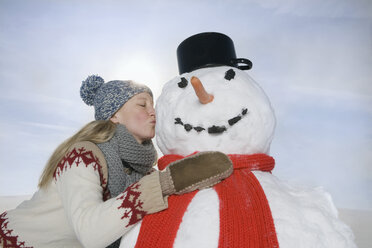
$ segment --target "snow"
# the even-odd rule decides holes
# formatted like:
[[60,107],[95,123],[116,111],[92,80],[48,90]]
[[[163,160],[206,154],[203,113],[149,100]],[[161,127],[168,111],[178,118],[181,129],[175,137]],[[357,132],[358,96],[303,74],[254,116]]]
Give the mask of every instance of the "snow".
[[350,228],[338,219],[338,212],[332,201],[331,196],[320,187],[314,188],[310,188],[280,180],[270,173],[258,171],[254,173],[264,190],[270,206],[276,230],[279,243],[283,247],[312,247],[313,244],[317,244],[317,247],[333,247],[338,248],[345,247],[355,247],[353,240],[354,236]]
[[[165,154],[173,153],[187,155],[197,151],[217,150],[227,153],[251,154],[256,153],[267,153],[274,133],[275,123],[275,116],[269,100],[263,91],[246,72],[233,68],[236,74],[234,79],[228,80],[224,78],[226,72],[233,67],[222,66],[217,68],[206,68],[183,74],[166,83],[160,96],[157,100],[156,109],[157,120],[156,131],[157,143],[161,151]],[[214,101],[204,105],[200,103],[189,80],[193,75],[199,78],[207,92],[214,95]],[[206,131],[198,132],[194,130],[186,131],[183,126],[175,123],[175,118],[180,118],[184,124],[190,124],[194,126],[200,126],[206,129],[214,125],[224,125],[228,130],[221,134],[210,134]],[[228,120],[239,115],[243,118],[232,126],[228,125]],[[182,77],[188,79],[188,85],[184,88],[177,87]],[[241,114],[244,109],[248,111],[246,115]]]
[[9,210],[14,208],[24,201],[27,200],[31,199],[32,196],[30,195],[20,195],[16,196],[0,196],[0,213],[5,212],[3,211]]
[[217,193],[212,189],[206,189],[197,193],[188,207],[181,224],[173,247],[181,248],[196,247],[218,247],[219,227],[219,199]]

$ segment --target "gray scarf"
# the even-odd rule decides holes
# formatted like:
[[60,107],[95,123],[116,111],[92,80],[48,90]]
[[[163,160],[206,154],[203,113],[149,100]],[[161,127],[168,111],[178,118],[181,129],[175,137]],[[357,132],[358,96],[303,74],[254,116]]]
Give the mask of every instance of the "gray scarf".
[[157,153],[151,140],[145,142],[140,145],[137,141],[124,125],[118,124],[114,135],[108,142],[97,144],[103,153],[107,163],[108,171],[108,188],[112,197],[115,197],[124,191],[127,187],[141,179],[145,175],[150,172],[157,159]]

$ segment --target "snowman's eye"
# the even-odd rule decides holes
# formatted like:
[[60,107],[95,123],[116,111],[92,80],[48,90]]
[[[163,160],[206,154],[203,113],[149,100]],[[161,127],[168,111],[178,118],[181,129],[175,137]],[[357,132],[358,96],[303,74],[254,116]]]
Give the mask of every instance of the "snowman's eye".
[[185,88],[188,84],[188,80],[187,82],[186,78],[182,77],[180,83],[179,81],[178,86],[181,88]]
[[235,72],[233,69],[228,69],[230,70],[226,71],[224,79],[225,77],[225,79],[231,81],[229,80],[234,79],[236,73]]

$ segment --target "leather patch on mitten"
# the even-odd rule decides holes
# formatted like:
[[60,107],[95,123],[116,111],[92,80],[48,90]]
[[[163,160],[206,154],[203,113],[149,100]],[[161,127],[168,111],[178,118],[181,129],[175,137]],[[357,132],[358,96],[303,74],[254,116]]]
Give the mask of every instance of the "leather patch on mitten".
[[220,152],[200,152],[195,155],[182,159],[172,163],[168,168],[176,191],[176,194],[180,194],[192,191],[196,189],[200,189],[212,186],[219,182],[228,176],[232,173],[232,163],[230,159],[224,154]]

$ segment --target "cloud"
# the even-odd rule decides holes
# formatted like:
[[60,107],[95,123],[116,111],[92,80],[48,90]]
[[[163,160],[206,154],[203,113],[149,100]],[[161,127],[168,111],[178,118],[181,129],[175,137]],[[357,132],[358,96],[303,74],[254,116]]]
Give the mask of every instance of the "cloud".
[[[369,165],[372,158],[370,151],[372,144],[372,131],[370,127],[372,122],[372,98],[367,96],[363,97],[351,92],[342,92],[318,88],[294,87],[286,85],[280,89],[274,100],[274,106],[277,116],[277,128],[271,151],[277,159],[277,167],[274,174],[285,179],[314,186],[321,185],[333,195],[336,205],[351,208],[361,208],[368,209],[372,205],[372,201],[369,197],[372,183],[372,170]],[[281,95],[287,97],[277,97]]]
[[254,2],[260,5],[265,8],[273,9],[276,13],[281,14],[289,14],[306,17],[325,17],[338,18],[342,17],[353,18],[372,18],[372,5],[371,1],[367,0],[342,0],[344,1],[336,0],[314,0],[310,1],[304,0],[287,0],[283,1],[269,0],[258,1],[254,0]]
[[49,129],[57,131],[65,130],[69,130],[73,129],[71,127],[67,127],[64,125],[55,125],[43,123],[31,122],[20,122],[21,125],[26,125],[30,127],[34,127],[44,129]]

